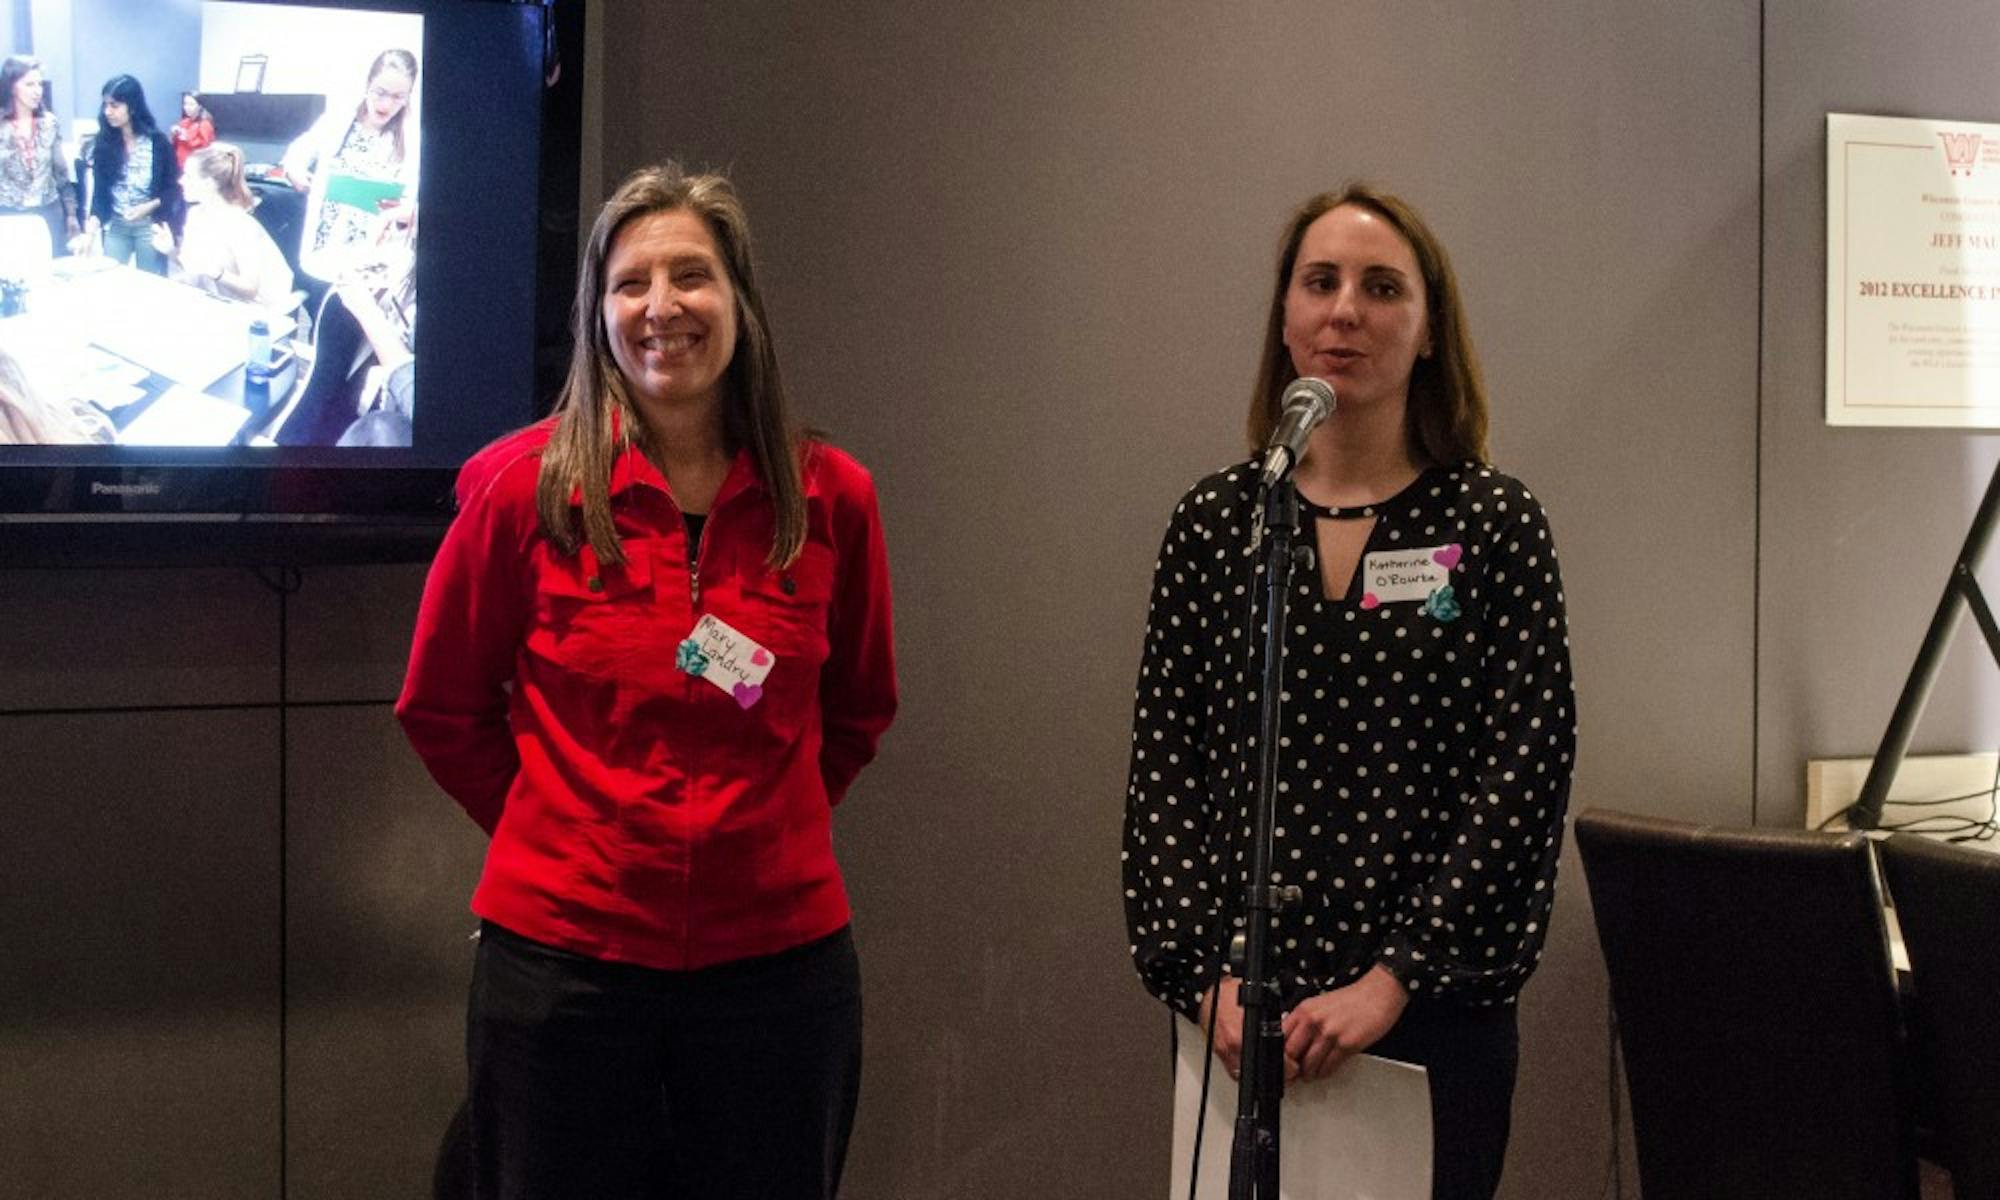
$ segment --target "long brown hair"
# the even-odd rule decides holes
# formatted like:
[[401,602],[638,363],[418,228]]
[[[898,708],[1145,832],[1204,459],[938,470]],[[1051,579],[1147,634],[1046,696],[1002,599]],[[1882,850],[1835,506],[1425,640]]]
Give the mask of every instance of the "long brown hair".
[[[624,181],[598,214],[585,252],[572,314],[574,343],[568,375],[556,404],[557,423],[542,456],[538,486],[538,510],[543,533],[567,554],[587,541],[601,562],[625,561],[610,509],[609,476],[616,457],[646,436],[644,425],[612,355],[602,319],[606,266],[614,238],[633,219],[681,209],[702,219],[716,243],[735,295],[738,339],[722,380],[722,414],[728,441],[747,450],[775,509],[773,541],[767,560],[774,569],[790,564],[799,554],[806,537],[806,507],[800,459],[801,434],[790,422],[769,322],[755,281],[747,216],[734,187],[719,173],[689,173],[676,162],[640,169]],[[581,492],[582,532],[571,498]]]
[[1298,375],[1284,340],[1285,301],[1303,237],[1314,221],[1336,208],[1352,204],[1370,210],[1392,225],[1411,247],[1425,285],[1432,355],[1417,359],[1411,375],[1405,427],[1413,456],[1441,464],[1486,460],[1487,402],[1478,360],[1465,319],[1462,299],[1448,255],[1442,243],[1409,203],[1391,193],[1357,182],[1313,197],[1296,210],[1283,235],[1264,342],[1246,425],[1251,452],[1263,449],[1280,419],[1282,393]]
[[[0,118],[13,119],[19,116],[15,111],[14,86],[29,73],[44,70],[39,58],[26,55],[8,55],[0,65]],[[44,73],[44,87],[40,103],[34,114],[38,119],[41,114],[51,111],[50,99],[53,89]]]
[[[384,126],[384,131],[391,135],[394,147],[393,158],[398,164],[404,160],[406,151],[404,123],[410,109],[418,74],[417,56],[407,50],[391,48],[383,51],[373,60],[366,78],[366,86],[372,87],[380,74],[387,69],[393,69],[405,74],[409,78],[412,92],[398,111]],[[364,121],[368,109],[368,98],[364,92],[364,96],[357,106],[353,122]]]
[[73,440],[65,435],[68,431],[59,428],[48,408],[36,394],[19,364],[10,354],[0,350],[0,445],[28,445],[54,443]]

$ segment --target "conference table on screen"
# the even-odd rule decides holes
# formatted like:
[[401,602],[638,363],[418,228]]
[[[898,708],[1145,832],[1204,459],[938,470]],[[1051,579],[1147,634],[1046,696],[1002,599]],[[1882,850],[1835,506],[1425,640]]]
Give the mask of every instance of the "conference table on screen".
[[0,319],[0,347],[15,357],[34,386],[57,389],[95,405],[110,418],[120,444],[178,446],[237,446],[273,433],[299,380],[296,364],[281,347],[268,383],[246,378],[251,322],[265,320],[276,347],[293,325],[290,317],[257,305],[217,297],[192,286],[99,257],[58,258],[30,288],[24,311]]

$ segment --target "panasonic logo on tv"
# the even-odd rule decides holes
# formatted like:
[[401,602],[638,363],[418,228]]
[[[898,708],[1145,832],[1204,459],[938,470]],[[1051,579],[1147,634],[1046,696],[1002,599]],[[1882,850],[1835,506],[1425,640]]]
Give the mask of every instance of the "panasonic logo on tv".
[[90,494],[94,496],[157,496],[163,493],[162,483],[155,481],[132,483],[106,483],[93,480],[90,484]]

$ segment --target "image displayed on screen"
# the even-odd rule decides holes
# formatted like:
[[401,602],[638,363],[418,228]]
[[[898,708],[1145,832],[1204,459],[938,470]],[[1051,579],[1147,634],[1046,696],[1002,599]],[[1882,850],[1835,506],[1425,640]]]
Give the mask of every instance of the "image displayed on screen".
[[423,18],[415,14],[261,3],[161,4],[151,0],[71,4],[68,27],[36,28],[37,44],[14,46],[0,67],[0,112],[9,136],[0,146],[0,445],[99,445],[193,447],[410,447],[414,426]]

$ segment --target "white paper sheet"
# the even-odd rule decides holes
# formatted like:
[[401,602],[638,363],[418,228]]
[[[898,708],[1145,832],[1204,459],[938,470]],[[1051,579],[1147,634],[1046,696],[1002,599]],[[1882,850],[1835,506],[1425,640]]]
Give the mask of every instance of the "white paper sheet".
[[185,446],[219,446],[228,444],[249,417],[248,410],[208,395],[180,387],[172,387],[162,394],[120,432],[119,442],[130,445]]
[[144,368],[107,353],[94,347],[86,347],[75,356],[76,374],[80,377],[121,385],[133,385],[142,384],[150,373]]
[[220,300],[192,286],[123,266],[71,280],[62,296],[52,300],[81,315],[93,343],[170,380],[197,389],[205,388],[245,363],[250,321],[269,316],[259,307]]
[[[1330,1079],[1287,1086],[1280,1114],[1280,1189],[1282,1200],[1428,1200],[1431,1187],[1431,1128],[1427,1074],[1423,1068],[1364,1055],[1345,1063]],[[1175,1127],[1170,1200],[1186,1200],[1204,1057],[1202,1038],[1184,1026],[1180,1031],[1175,1091]],[[1237,1106],[1238,1086],[1218,1064],[1211,1078],[1200,1168],[1199,1200],[1225,1200]]]
[[108,412],[125,407],[146,397],[147,393],[143,387],[134,385],[86,381],[85,385],[76,389],[75,393],[78,397]]

